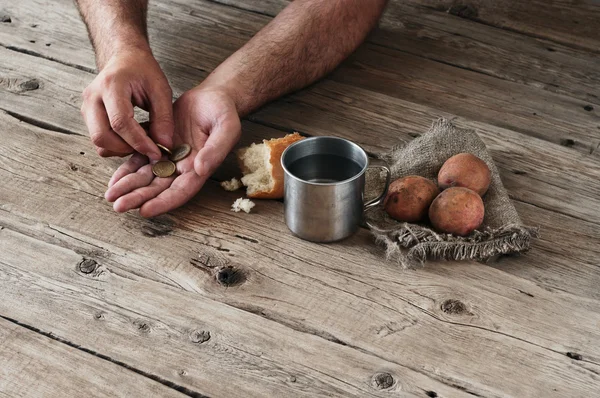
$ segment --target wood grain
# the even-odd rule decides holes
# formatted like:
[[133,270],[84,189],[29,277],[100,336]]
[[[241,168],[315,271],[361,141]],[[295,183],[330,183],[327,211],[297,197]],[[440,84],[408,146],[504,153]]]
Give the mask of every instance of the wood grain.
[[[161,324],[185,308],[186,317],[198,310],[198,300],[211,302],[203,319],[219,307],[218,301],[331,342],[337,341],[401,367],[420,369],[426,376],[486,396],[534,396],[538,394],[558,396],[568,390],[587,395],[596,387],[594,377],[600,357],[595,344],[600,302],[557,291],[548,291],[497,269],[476,264],[432,264],[425,270],[401,273],[392,265],[381,263],[378,251],[370,245],[370,237],[364,232],[339,245],[315,245],[292,238],[281,221],[281,203],[263,201],[250,216],[235,214],[227,209],[237,194],[225,193],[213,185],[207,186],[197,201],[160,220],[146,221],[133,215],[113,215],[91,185],[85,187],[87,194],[78,190],[80,181],[100,181],[109,174],[90,164],[95,161],[75,152],[89,143],[84,137],[39,132],[22,124],[11,125],[10,142],[20,142],[9,149],[11,162],[1,161],[2,178],[10,189],[2,194],[3,249],[10,263],[50,279],[60,276],[61,283],[72,283],[72,269],[63,265],[40,267],[36,261],[40,254],[24,257],[17,240],[41,247],[28,253],[52,252],[52,258],[58,258],[34,220],[44,220],[64,242],[57,245],[70,254],[58,264],[75,264],[82,258],[71,245],[89,238],[106,241],[135,256],[147,256],[146,266],[151,274],[157,273],[177,284],[179,288],[168,287],[128,273],[116,263],[96,278],[84,280],[92,286],[101,286],[102,309],[108,301],[153,316],[148,325],[162,337]],[[61,153],[64,160],[39,166],[25,154],[13,148],[30,148],[45,147],[49,157],[62,147],[74,148],[72,153]],[[243,284],[225,289],[217,281],[216,270],[230,266],[245,275]],[[41,302],[26,309],[11,305],[6,310],[16,318],[38,319]],[[111,353],[130,362],[136,360],[122,348],[110,347]],[[66,318],[77,312],[63,302],[65,309],[48,311]],[[511,381],[527,369],[530,379],[517,387]],[[63,323],[56,319],[40,319],[47,331]],[[464,303],[461,311],[452,310],[446,305],[450,299]],[[244,338],[241,334],[237,339],[263,346],[256,335]],[[585,361],[569,360],[565,352],[577,352]],[[152,286],[134,287],[124,275]],[[60,326],[60,333],[71,339],[70,327]],[[527,256],[503,261],[527,264]],[[543,372],[533,371],[540,362],[547,364]],[[152,306],[158,295],[160,299],[161,312]],[[48,215],[43,206],[62,209]],[[79,165],[76,171],[64,166],[70,162]],[[166,370],[154,367],[150,371],[165,375]],[[81,221],[90,219],[103,221],[92,224]],[[240,322],[252,326],[251,317]],[[478,358],[489,360],[482,368]],[[127,300],[130,291],[138,300]],[[88,286],[85,296],[96,291]],[[228,366],[221,362],[215,362],[215,367]],[[46,180],[52,176],[61,184]],[[546,373],[554,370],[550,382]],[[118,324],[133,322],[119,319]],[[186,329],[180,323],[175,330]],[[118,332],[110,328],[106,334]],[[154,350],[160,342],[153,341]]]
[[[490,75],[452,67],[458,63],[450,58],[439,58],[443,63],[421,57],[421,49],[412,51],[418,55],[376,45],[366,45],[337,71],[331,79],[430,107],[435,110],[442,111],[542,138],[556,143],[569,142],[573,148],[598,156],[597,148],[600,143],[597,132],[600,120],[595,109],[588,111],[589,101],[558,94],[546,90],[549,80],[541,85],[532,80],[530,85],[521,84],[525,77],[514,75],[509,81],[496,79],[500,72]],[[269,21],[269,17],[207,2],[192,5],[174,0],[151,12],[150,34],[157,39],[154,46],[155,53],[172,82],[176,95],[190,88]],[[566,87],[577,86],[580,98],[591,86],[598,87],[598,57],[580,58],[569,53],[563,59],[573,59],[573,63],[563,61],[559,54],[553,54],[550,60],[536,58],[530,62],[549,73],[564,63],[553,76],[575,75],[565,79]],[[56,59],[69,59],[83,38],[78,38],[62,48],[58,46],[47,48],[44,56]],[[497,65],[503,65],[503,60],[517,58],[510,55],[510,47],[500,51],[489,50],[501,54],[494,58],[484,52],[468,59],[484,58]],[[49,32],[66,29],[63,24],[50,18],[44,25]],[[261,116],[263,122],[272,123],[277,116],[264,111]],[[75,13],[69,2],[59,4],[65,13]],[[15,13],[29,16],[32,11],[26,7],[15,9]],[[531,53],[540,57],[539,44],[532,44]],[[544,74],[532,69],[530,75],[534,79]],[[76,58],[83,59],[90,51],[85,48]],[[427,35],[419,31],[407,34],[420,37]],[[523,70],[522,62],[511,69]],[[467,58],[465,54],[457,53],[456,58]],[[307,92],[318,92],[319,85]],[[303,109],[294,109],[299,115]],[[274,104],[287,104],[283,100]],[[441,53],[434,48],[430,52]],[[487,67],[483,66],[479,70],[485,71]],[[501,70],[512,70],[499,66]],[[89,63],[94,60],[88,55]]]
[[[487,27],[492,28],[495,35],[502,35],[501,30],[514,33],[514,37],[518,37],[522,40],[527,40],[527,36],[557,42],[573,48],[581,48],[587,51],[597,53],[600,47],[600,35],[595,27],[600,15],[600,4],[592,0],[566,0],[543,2],[538,0],[523,2],[514,1],[472,0],[468,1],[448,0],[389,0],[385,15],[390,16],[389,23],[399,25],[404,21],[398,10],[410,10],[422,18],[431,11],[449,14],[447,20],[454,19],[464,25],[470,22],[477,23],[481,32]],[[291,0],[268,0],[257,2],[247,2],[239,0],[213,0],[219,3],[229,5],[261,14],[274,16],[289,4]],[[419,19],[414,19],[413,23],[419,24]]]
[[[100,397],[146,397],[150,396],[173,397],[181,397],[185,395],[125,368],[35,332],[0,317],[0,396],[13,397],[54,397],[79,396],[83,390],[88,396]],[[7,264],[1,263],[0,268],[4,269]]]

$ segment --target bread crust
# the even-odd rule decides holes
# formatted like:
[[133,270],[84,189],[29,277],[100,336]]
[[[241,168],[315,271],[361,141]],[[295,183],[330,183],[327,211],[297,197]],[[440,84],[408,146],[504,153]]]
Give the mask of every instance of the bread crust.
[[[267,140],[263,140],[263,143],[269,148],[269,162],[271,166],[271,176],[274,181],[273,188],[268,191],[259,191],[246,195],[251,198],[264,199],[279,199],[283,198],[284,190],[284,172],[281,163],[281,157],[284,150],[293,143],[305,138],[295,131],[295,133],[286,135],[285,137]],[[242,160],[242,156],[246,153],[246,148],[242,148],[237,153],[238,163],[244,175],[248,173],[249,171]]]

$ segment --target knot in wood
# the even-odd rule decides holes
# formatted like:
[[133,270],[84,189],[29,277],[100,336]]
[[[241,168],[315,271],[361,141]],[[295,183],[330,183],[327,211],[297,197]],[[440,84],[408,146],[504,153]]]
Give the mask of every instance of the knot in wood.
[[379,373],[375,374],[373,378],[374,386],[378,389],[385,389],[389,388],[393,385],[394,381],[392,375],[386,372],[382,373]]
[[35,79],[32,79],[25,81],[20,84],[19,87],[22,91],[31,91],[39,89],[40,85],[38,81]]
[[78,265],[78,267],[79,271],[85,274],[89,274],[93,272],[97,269],[98,265],[98,264],[95,260],[91,259],[86,259],[84,258]]
[[239,285],[245,282],[246,278],[242,270],[236,268],[232,266],[227,266],[219,269],[216,276],[218,283],[224,286],[234,286]]
[[175,224],[174,221],[167,216],[159,216],[146,221],[145,225],[141,226],[141,232],[143,236],[150,237],[157,237],[166,235],[170,234],[173,230]]
[[461,314],[467,312],[467,309],[465,304],[458,300],[453,299],[449,299],[445,301],[444,301],[441,306],[442,311],[449,314]]
[[437,398],[438,396],[438,394],[434,391],[427,391],[426,394],[429,397],[433,398]]
[[567,147],[572,147],[575,145],[575,141],[573,139],[567,138],[565,139],[561,139],[560,142],[561,145]]
[[478,15],[478,10],[473,5],[467,4],[466,5],[462,4],[458,4],[451,7],[448,11],[449,14],[457,16],[462,18],[469,19],[475,19]]
[[189,337],[192,342],[197,344],[201,344],[207,341],[211,338],[210,332],[209,331],[199,330],[194,330],[190,333]]
[[143,333],[150,333],[151,331],[151,327],[145,322],[141,320],[136,320],[135,319],[134,324],[137,328],[137,329]]
[[570,358],[576,360],[582,360],[582,355],[577,353],[571,352],[567,352],[566,355]]
[[593,110],[595,108],[591,105],[586,105],[585,107],[584,105],[584,110],[589,112]]

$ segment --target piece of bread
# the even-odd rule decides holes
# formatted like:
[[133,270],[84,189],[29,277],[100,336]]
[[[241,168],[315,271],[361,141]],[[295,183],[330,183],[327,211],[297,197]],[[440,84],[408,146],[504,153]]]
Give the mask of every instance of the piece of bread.
[[222,181],[220,184],[223,189],[229,191],[235,191],[241,188],[243,185],[240,180],[235,177],[228,181]]
[[297,133],[289,134],[282,138],[266,140],[259,144],[253,144],[249,147],[238,150],[237,155],[239,164],[243,174],[242,181],[243,185],[247,187],[247,196],[252,198],[271,199],[279,199],[283,198],[284,183],[284,173],[281,164],[281,156],[284,150],[291,144],[304,138]]
[[255,206],[255,203],[248,199],[240,198],[239,198],[232,204],[232,208],[231,210],[235,212],[245,211],[246,213],[250,213],[251,209]]

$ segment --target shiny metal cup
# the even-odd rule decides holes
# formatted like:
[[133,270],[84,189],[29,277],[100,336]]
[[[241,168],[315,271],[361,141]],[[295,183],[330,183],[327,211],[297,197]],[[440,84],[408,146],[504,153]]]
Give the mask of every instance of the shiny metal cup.
[[[358,145],[345,139],[334,137],[313,137],[299,141],[289,146],[282,155],[281,161],[284,172],[284,211],[286,224],[293,234],[303,239],[315,242],[331,242],[340,240],[350,236],[357,230],[363,218],[364,210],[380,203],[386,195],[391,173],[384,161],[372,160],[370,165],[366,152]],[[290,168],[296,161],[313,155],[329,156],[333,163],[341,157],[354,161],[358,167],[356,173],[340,181],[331,178],[331,168],[336,169],[336,163],[330,164],[329,170],[319,170],[319,166],[304,162],[304,166],[309,167],[310,178],[304,179],[295,174]],[[365,172],[370,167],[382,168],[388,174],[385,188],[379,197],[364,203]],[[344,165],[348,162],[339,162]]]

